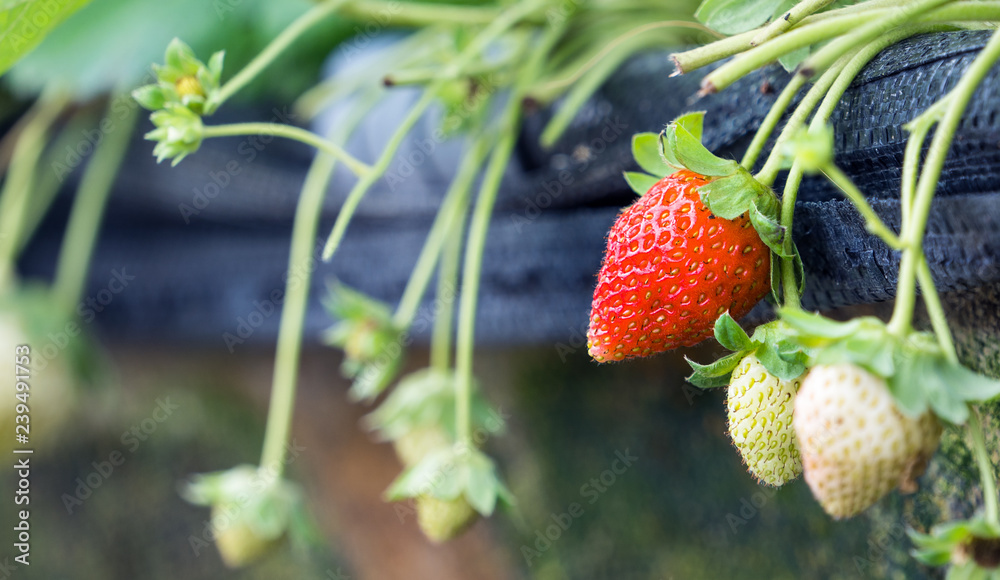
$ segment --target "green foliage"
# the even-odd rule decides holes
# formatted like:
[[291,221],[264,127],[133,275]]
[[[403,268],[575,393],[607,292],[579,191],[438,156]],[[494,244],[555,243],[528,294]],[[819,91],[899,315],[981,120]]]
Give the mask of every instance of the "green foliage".
[[779,14],[785,3],[781,0],[704,0],[695,13],[696,18],[709,27],[724,34],[736,34],[754,29],[768,21],[777,12]]
[[475,448],[457,446],[430,454],[417,464],[403,472],[387,491],[386,495],[389,500],[399,500],[427,495],[442,500],[453,500],[462,495],[476,511],[485,516],[492,515],[498,500],[508,504],[513,504],[513,497],[497,476],[495,463],[486,455]]
[[58,26],[69,16],[88,3],[90,0],[67,0],[63,2],[53,2],[49,0],[0,0],[0,75],[2,75],[18,61],[38,45],[52,30]]
[[805,373],[807,357],[802,348],[791,340],[790,330],[782,321],[775,321],[758,327],[752,336],[748,336],[745,332],[727,312],[720,316],[715,323],[715,337],[722,346],[734,352],[708,365],[702,365],[686,359],[694,371],[686,380],[699,388],[714,388],[728,385],[732,372],[747,355],[755,355],[768,372],[783,380],[792,380]]

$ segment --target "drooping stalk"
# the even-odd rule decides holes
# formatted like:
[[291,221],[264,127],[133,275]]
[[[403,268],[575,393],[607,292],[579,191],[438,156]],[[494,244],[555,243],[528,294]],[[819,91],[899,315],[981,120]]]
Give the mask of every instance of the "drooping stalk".
[[[462,240],[465,230],[466,220],[464,215],[449,233],[449,238],[444,249],[438,273],[437,296],[440,304],[435,316],[431,339],[430,366],[438,371],[445,372],[449,369],[452,345],[452,336],[455,308],[454,299],[457,295],[459,269],[462,252]],[[446,295],[452,299],[445,300]]]
[[918,262],[922,253],[922,243],[932,201],[943,166],[960,120],[975,90],[1000,56],[1000,31],[994,33],[989,41],[969,67],[947,97],[948,101],[931,142],[917,186],[907,229],[903,233],[903,241],[908,247],[901,260],[898,289],[894,311],[888,327],[899,336],[905,336],[910,327],[915,299],[915,280]]
[[215,104],[219,106],[254,79],[285,50],[305,32],[332,14],[345,3],[345,0],[327,0],[318,4],[297,19],[280,33],[250,62],[220,88]]
[[17,252],[22,243],[22,237],[37,165],[43,153],[50,128],[69,101],[68,95],[47,92],[41,96],[29,113],[30,119],[24,126],[15,146],[2,190],[0,190],[0,291],[4,290],[14,280]]
[[804,0],[795,5],[782,15],[776,18],[770,23],[762,29],[761,28],[749,43],[753,46],[757,46],[774,38],[782,34],[797,24],[806,17],[821,10],[833,2],[835,0]]
[[459,56],[446,66],[438,80],[431,84],[398,127],[369,173],[360,179],[349,193],[340,211],[324,248],[322,258],[326,261],[330,260],[340,243],[354,212],[367,192],[388,168],[403,140],[434,100],[447,81],[460,75],[466,66],[476,58],[499,36],[538,9],[540,2],[520,2],[507,9],[478,34]]
[[280,137],[298,141],[316,148],[343,163],[356,175],[362,177],[371,172],[372,168],[357,159],[346,151],[339,145],[312,132],[295,126],[276,123],[250,122],[219,125],[205,126],[202,134],[204,138],[252,135],[266,135]]
[[[70,314],[83,295],[92,254],[103,217],[105,207],[120,167],[125,157],[137,116],[137,107],[128,107],[125,116],[110,125],[115,129],[107,131],[103,141],[98,145],[82,176],[64,236],[57,264],[53,292],[58,307],[66,314]],[[112,99],[104,119],[111,120],[117,99]]]
[[475,179],[489,150],[489,144],[485,139],[479,138],[474,140],[465,156],[437,214],[393,317],[394,324],[400,328],[407,328],[412,322],[432,276],[448,237],[463,220],[468,209],[470,193]]
[[517,140],[517,131],[520,124],[522,99],[539,75],[546,56],[564,32],[567,18],[548,25],[520,76],[506,104],[499,123],[501,133],[488,163],[471,220],[465,252],[465,261],[462,278],[456,350],[456,424],[459,444],[471,445],[471,411],[472,377],[476,309],[483,256],[489,225],[500,184]]
[[[272,387],[260,464],[262,468],[271,470],[279,480],[284,467],[283,454],[290,435],[296,393],[302,338],[310,288],[312,269],[302,267],[312,261],[324,196],[337,163],[333,156],[320,152],[313,161],[308,172],[298,201],[294,218],[284,303],[282,307],[273,374]],[[332,137],[334,141],[345,142],[371,104],[361,102],[343,124],[339,126]]]

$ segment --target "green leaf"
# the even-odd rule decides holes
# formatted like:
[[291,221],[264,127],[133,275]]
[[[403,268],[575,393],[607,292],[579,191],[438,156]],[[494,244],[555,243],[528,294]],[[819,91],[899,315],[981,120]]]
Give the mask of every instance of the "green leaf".
[[714,215],[722,219],[733,220],[747,212],[757,193],[746,187],[744,181],[737,176],[717,179],[700,187],[698,191],[701,199]]
[[731,316],[727,311],[720,316],[716,321],[714,327],[714,333],[716,338],[720,344],[729,350],[739,352],[752,350],[754,346],[747,334]]
[[730,376],[708,377],[696,372],[686,378],[688,382],[697,387],[703,389],[709,389],[727,386],[729,384]]
[[624,172],[625,179],[631,189],[640,196],[641,196],[648,192],[659,180],[655,177],[646,173],[634,172]]
[[654,176],[663,177],[672,172],[671,168],[665,162],[660,154],[660,150],[659,135],[654,133],[638,133],[633,136],[632,141],[632,147],[633,157],[641,168],[648,173]]
[[713,29],[724,34],[736,34],[754,29],[768,21],[777,8],[782,5],[783,0],[704,0],[695,13],[695,17],[701,22]]
[[943,382],[957,395],[967,402],[976,402],[990,400],[1000,395],[1000,381],[983,376],[960,365],[948,364],[941,371]]
[[34,48],[56,27],[70,15],[88,3],[90,0],[66,0],[59,2],[48,0],[0,0],[0,76],[4,73],[20,59]]
[[791,72],[810,55],[810,47],[806,46],[783,55],[777,60],[786,71]]

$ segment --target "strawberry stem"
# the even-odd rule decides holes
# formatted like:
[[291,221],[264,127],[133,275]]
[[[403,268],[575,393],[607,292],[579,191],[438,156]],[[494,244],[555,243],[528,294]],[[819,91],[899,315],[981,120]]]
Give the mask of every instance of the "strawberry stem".
[[344,4],[346,0],[330,0],[316,5],[293,22],[280,33],[254,58],[248,64],[221,87],[217,96],[215,105],[219,106],[237,92],[252,81],[286,49],[306,31],[329,16]]
[[456,422],[459,444],[471,445],[471,392],[476,310],[479,284],[486,238],[499,186],[516,143],[521,116],[522,99],[538,76],[546,57],[565,30],[568,18],[563,18],[548,25],[520,76],[506,104],[500,119],[500,136],[488,163],[471,220],[466,247],[459,310],[456,356]]
[[467,66],[476,58],[495,40],[506,31],[538,9],[540,2],[520,2],[507,9],[482,30],[457,57],[448,64],[436,81],[428,87],[392,136],[369,173],[360,179],[350,192],[338,215],[323,251],[322,257],[323,261],[329,261],[335,252],[356,209],[369,189],[384,174],[404,139],[449,80],[461,75]]
[[981,477],[985,514],[987,521],[994,528],[1000,527],[1000,510],[998,510],[998,501],[994,473],[994,467],[990,459],[987,449],[982,426],[978,411],[970,405],[968,424],[969,431],[972,438],[974,452]]
[[865,220],[867,230],[881,239],[892,248],[899,250],[905,247],[903,243],[896,234],[885,225],[869,204],[863,194],[853,183],[847,175],[834,164],[828,163],[821,170],[837,187],[841,189]]
[[472,143],[469,153],[465,156],[436,216],[393,317],[394,324],[399,328],[408,328],[413,320],[449,235],[461,230],[461,226],[469,205],[469,194],[474,181],[489,150],[489,146],[485,139],[479,138]]
[[804,18],[823,9],[835,1],[833,0],[804,0],[794,6],[781,16],[775,19],[763,28],[758,30],[757,33],[750,42],[751,46],[757,46],[766,42],[782,34],[797,24]]
[[0,193],[0,291],[5,290],[15,277],[17,255],[22,241],[23,227],[29,206],[29,197],[33,190],[36,168],[44,150],[48,133],[53,124],[69,101],[69,95],[47,91],[38,100],[29,114],[31,118],[24,126],[13,150],[5,182]]
[[264,135],[275,136],[295,140],[314,147],[342,162],[354,173],[360,177],[366,177],[373,169],[357,159],[335,143],[316,134],[298,127],[277,123],[249,122],[210,126],[204,126],[202,138],[250,135]]
[[[283,454],[290,435],[296,393],[300,352],[313,268],[304,268],[313,258],[322,206],[329,182],[337,163],[336,157],[320,152],[314,159],[307,174],[297,205],[293,225],[284,303],[282,307],[273,374],[272,387],[260,464],[262,468],[274,470],[276,480],[280,477],[284,467]],[[339,125],[333,139],[344,143],[371,104],[362,102],[344,124]]]
[[81,179],[68,222],[59,255],[53,286],[53,294],[58,306],[64,313],[72,314],[83,294],[92,253],[103,216],[103,211],[130,141],[137,116],[137,106],[127,107],[123,118],[112,119],[112,112],[117,110],[120,97],[110,99],[104,120],[111,122],[106,140],[98,145]]

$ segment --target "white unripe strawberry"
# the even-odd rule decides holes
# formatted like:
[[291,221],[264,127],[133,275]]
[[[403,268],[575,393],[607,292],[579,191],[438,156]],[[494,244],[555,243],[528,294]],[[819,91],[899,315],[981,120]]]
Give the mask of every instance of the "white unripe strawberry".
[[793,406],[795,397],[801,383],[799,379],[784,381],[768,372],[752,353],[745,357],[733,371],[730,381],[727,398],[729,433],[734,444],[739,451],[750,473],[760,481],[769,485],[779,486],[797,477],[802,471],[802,464],[792,424]]
[[479,515],[463,496],[448,500],[444,500],[428,495],[421,495],[416,498],[418,523],[425,536],[436,543],[443,543],[459,535],[478,519]]
[[793,422],[803,460],[805,478],[814,496],[828,514],[839,519],[853,516],[868,508],[898,485],[900,481],[918,476],[938,445],[941,427],[934,415],[929,412],[916,418],[905,417],[898,409],[884,380],[853,364],[817,365],[808,373],[796,398]]

